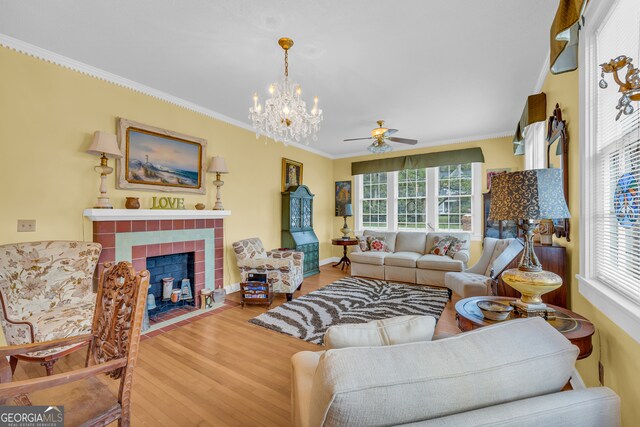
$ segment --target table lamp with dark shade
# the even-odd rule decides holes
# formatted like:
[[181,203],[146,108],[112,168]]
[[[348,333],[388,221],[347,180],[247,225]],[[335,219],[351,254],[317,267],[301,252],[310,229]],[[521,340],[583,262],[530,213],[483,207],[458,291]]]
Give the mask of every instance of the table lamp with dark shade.
[[541,219],[557,219],[570,217],[563,191],[563,170],[550,168],[530,170],[501,174],[492,178],[491,193],[492,193],[489,219],[496,221],[505,220],[514,220],[522,223],[518,226],[524,231],[524,249],[518,268],[506,270],[501,276],[504,281],[522,294],[520,299],[514,305],[521,315],[529,316],[540,315],[547,316],[551,310],[542,302],[541,296],[556,289],[562,285],[562,278],[551,272],[544,271],[534,251],[533,236]]
[[349,217],[353,216],[352,204],[349,203],[344,205],[344,207],[342,211],[342,215],[344,219],[344,223],[343,227],[341,231],[343,234],[342,240],[343,239],[347,240],[350,239],[349,235],[352,231],[349,227],[347,221],[347,217]]

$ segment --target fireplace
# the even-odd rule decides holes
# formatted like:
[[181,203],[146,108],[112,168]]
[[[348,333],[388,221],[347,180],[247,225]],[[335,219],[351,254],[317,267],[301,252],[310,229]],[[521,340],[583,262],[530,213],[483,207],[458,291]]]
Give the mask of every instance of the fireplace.
[[[182,283],[182,279],[189,279],[193,298],[190,304],[181,303],[180,308],[184,311],[200,309],[200,291],[205,288],[211,289],[223,287],[224,248],[223,243],[223,218],[230,215],[230,211],[208,211],[182,210],[160,211],[156,210],[94,209],[86,209],[84,215],[93,221],[93,240],[102,244],[103,248],[97,268],[96,281],[106,262],[130,261],[137,272],[148,268],[150,272],[150,293],[157,295],[158,280],[167,277],[174,277],[174,287],[178,288]],[[185,267],[176,267],[164,268],[173,259],[183,259],[186,257]],[[151,310],[149,314],[150,326],[154,323],[152,317],[155,311]],[[156,296],[156,306],[162,306]],[[157,269],[158,263],[163,267],[161,271]],[[168,257],[159,261],[157,257]]]
[[[149,321],[150,326],[196,310],[195,286],[194,251],[174,254],[146,257],[146,268],[150,274],[150,282],[148,294],[154,297],[152,304],[149,296],[147,301]],[[172,298],[172,293],[178,294]]]

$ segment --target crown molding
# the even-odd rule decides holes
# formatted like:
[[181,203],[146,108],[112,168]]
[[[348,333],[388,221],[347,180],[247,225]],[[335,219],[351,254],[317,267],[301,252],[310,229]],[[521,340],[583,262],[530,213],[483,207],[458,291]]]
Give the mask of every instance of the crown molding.
[[[0,46],[62,67],[92,77],[157,99],[185,109],[229,124],[254,133],[256,132],[250,125],[217,112],[156,89],[84,63],[39,47],[4,34],[0,33]],[[292,142],[287,145],[300,149],[331,159],[336,159],[333,155],[297,142]],[[272,140],[261,134],[260,136],[271,142]]]
[[550,69],[550,49],[548,49],[539,75],[536,84],[535,88],[533,93],[536,94],[541,92],[545,81],[549,73]]
[[[466,137],[446,140],[432,141],[420,144],[408,146],[408,145],[398,148],[394,147],[393,152],[412,150],[423,148],[434,147],[450,144],[458,144],[498,138],[508,137],[513,135],[513,131],[504,131],[496,133],[483,135],[474,135]],[[374,155],[366,150],[362,150],[360,151],[337,155],[334,156],[335,159],[341,159],[355,157],[360,157],[364,155]]]

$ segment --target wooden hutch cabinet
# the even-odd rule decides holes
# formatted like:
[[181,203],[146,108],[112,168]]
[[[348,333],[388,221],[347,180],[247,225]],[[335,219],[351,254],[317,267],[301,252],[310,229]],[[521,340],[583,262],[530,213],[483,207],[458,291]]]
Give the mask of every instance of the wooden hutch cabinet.
[[305,185],[291,187],[286,191],[282,193],[282,220],[281,243],[282,247],[304,252],[304,278],[319,273],[319,241],[313,229],[313,200],[314,196]]

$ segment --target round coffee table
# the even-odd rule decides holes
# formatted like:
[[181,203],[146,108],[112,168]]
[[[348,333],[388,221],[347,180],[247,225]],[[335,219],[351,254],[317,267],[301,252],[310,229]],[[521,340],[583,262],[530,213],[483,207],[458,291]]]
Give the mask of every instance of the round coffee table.
[[358,244],[358,239],[344,239],[338,238],[340,239],[332,239],[332,245],[343,246],[343,256],[340,261],[332,265],[334,267],[341,265],[341,270],[347,267],[351,264],[351,260],[347,257],[347,246],[353,246]]
[[[587,319],[567,309],[549,304],[546,305],[556,310],[556,318],[547,322],[561,333],[573,344],[579,348],[579,354],[578,359],[582,359],[588,357],[591,353],[593,348],[591,338],[595,331],[593,324]],[[517,298],[498,296],[468,297],[459,301],[455,304],[457,324],[461,331],[465,332],[482,327],[500,323],[500,321],[495,321],[484,318],[483,314],[477,306],[477,302],[481,300],[490,300],[499,302],[508,305]],[[520,318],[512,311],[510,315],[506,320]]]

